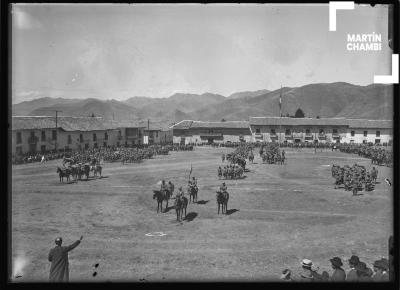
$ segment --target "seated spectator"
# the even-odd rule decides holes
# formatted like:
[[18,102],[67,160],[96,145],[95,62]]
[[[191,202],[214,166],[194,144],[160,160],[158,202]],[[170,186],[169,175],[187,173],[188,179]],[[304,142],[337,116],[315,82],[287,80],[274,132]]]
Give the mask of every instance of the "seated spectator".
[[372,278],[373,281],[376,282],[388,282],[389,280],[389,276],[388,272],[387,272],[389,268],[389,264],[387,259],[382,258],[381,260],[378,260],[374,262],[373,267],[375,273]]
[[341,282],[346,280],[346,276],[345,272],[341,267],[343,264],[340,258],[338,257],[333,257],[330,261],[334,270],[334,271],[329,281],[336,282]]

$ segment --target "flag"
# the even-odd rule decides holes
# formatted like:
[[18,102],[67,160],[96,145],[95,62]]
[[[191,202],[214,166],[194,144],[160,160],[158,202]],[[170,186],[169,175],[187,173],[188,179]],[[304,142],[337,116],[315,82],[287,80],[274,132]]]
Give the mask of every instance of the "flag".
[[190,173],[189,176],[189,180],[192,172],[192,163],[191,165]]

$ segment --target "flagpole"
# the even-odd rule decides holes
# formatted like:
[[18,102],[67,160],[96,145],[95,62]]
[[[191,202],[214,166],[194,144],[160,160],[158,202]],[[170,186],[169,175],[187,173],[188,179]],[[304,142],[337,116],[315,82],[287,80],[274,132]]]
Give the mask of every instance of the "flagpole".
[[281,110],[282,104],[282,84],[281,87],[280,91],[279,106],[279,133],[278,137],[279,135],[278,142],[279,147],[280,149],[281,135],[281,120],[282,114]]

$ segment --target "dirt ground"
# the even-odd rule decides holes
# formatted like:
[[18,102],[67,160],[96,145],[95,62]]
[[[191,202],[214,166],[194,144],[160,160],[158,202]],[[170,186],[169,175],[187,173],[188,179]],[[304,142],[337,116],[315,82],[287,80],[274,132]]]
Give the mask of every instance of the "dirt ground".
[[[295,273],[300,270],[300,261],[304,258],[310,259],[321,269],[332,273],[329,259],[336,255],[345,260],[355,253],[370,267],[374,260],[388,256],[388,238],[392,233],[393,204],[391,187],[386,184],[384,178],[392,178],[392,169],[379,167],[378,183],[374,191],[355,196],[343,189],[335,189],[330,166],[334,163],[341,165],[358,163],[372,168],[369,160],[353,155],[327,151],[315,153],[311,150],[286,150],[287,165],[263,165],[258,154],[243,179],[226,181],[230,195],[227,215],[217,215],[215,192],[221,183],[217,176],[217,166],[222,164],[221,155],[234,149],[201,147],[192,152],[172,152],[166,156],[158,156],[139,164],[105,163],[103,170],[103,178],[69,184],[59,182],[56,167],[61,160],[40,164],[15,165],[12,169],[12,259],[21,276],[13,281],[47,281],[50,267],[47,256],[57,236],[63,236],[64,245],[71,244],[83,234],[83,242],[69,254],[71,281],[269,281],[278,279],[282,270],[287,267]],[[152,189],[157,189],[156,183],[161,179],[175,183],[175,191],[181,185],[186,184],[191,164],[199,186],[198,204],[188,204],[186,220],[177,223],[175,210],[171,208],[165,213],[156,213],[157,203],[152,198]],[[145,235],[153,232],[163,232],[161,236]],[[344,261],[344,269],[348,271],[348,264]]]

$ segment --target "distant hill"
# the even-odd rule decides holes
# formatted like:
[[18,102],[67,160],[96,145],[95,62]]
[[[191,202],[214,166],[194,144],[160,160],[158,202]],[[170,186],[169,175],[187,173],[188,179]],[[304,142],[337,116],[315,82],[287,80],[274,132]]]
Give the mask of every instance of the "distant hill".
[[54,115],[56,110],[62,110],[61,115],[76,116],[88,116],[92,114],[111,119],[121,120],[125,119],[146,120],[163,125],[187,119],[208,121],[233,120],[248,120],[249,116],[279,116],[279,97],[282,92],[282,115],[293,115],[298,108],[302,109],[306,117],[336,117],[382,119],[393,119],[393,99],[392,86],[376,84],[365,86],[360,86],[342,82],[328,83],[311,84],[294,88],[286,87],[274,91],[262,90],[251,92],[239,92],[226,97],[216,94],[209,93],[199,94],[190,94],[178,93],[166,98],[133,97],[123,101],[111,100],[104,101],[93,98],[83,99],[41,98],[12,105],[12,115]]
[[229,99],[233,99],[244,98],[253,97],[265,94],[271,91],[264,89],[262,90],[255,91],[251,91],[237,92],[232,94],[228,96]]

